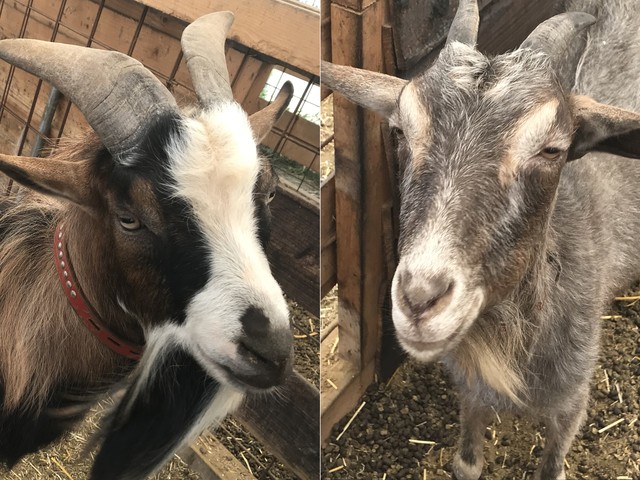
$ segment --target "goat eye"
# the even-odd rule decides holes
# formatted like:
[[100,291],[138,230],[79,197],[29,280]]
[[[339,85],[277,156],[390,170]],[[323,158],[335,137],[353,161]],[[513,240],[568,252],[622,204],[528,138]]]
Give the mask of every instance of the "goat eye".
[[137,230],[141,228],[141,224],[139,220],[135,216],[131,215],[119,215],[119,221],[122,228],[129,231],[133,231]]
[[393,135],[394,135],[396,139],[400,139],[404,138],[404,133],[402,129],[396,127],[392,127],[391,131]]
[[547,147],[540,152],[540,156],[548,160],[555,160],[559,158],[562,152],[559,148],[551,147]]
[[275,198],[276,194],[276,190],[275,189],[269,193],[267,197],[267,204],[271,203],[274,198]]

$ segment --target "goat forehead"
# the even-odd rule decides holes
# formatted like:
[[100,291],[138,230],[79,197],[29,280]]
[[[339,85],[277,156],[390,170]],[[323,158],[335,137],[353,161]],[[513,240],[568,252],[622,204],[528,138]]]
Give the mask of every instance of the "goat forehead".
[[[527,50],[520,50],[491,58],[485,56],[473,48],[454,42],[443,50],[432,67],[412,80],[414,96],[434,118],[438,118],[443,124],[452,123],[459,126],[462,120],[470,118],[475,114],[484,116],[488,114],[501,115],[505,121],[512,117],[521,115],[546,98],[561,95],[561,91],[544,55]],[[402,100],[398,106],[403,109]]]
[[[549,102],[566,103],[564,96],[554,76],[548,67],[546,57],[528,50],[518,51],[492,58],[486,57],[470,47],[455,42],[445,48],[436,62],[429,70],[412,80],[401,94],[396,115],[392,119],[405,131],[414,166],[424,163],[424,157],[450,162],[462,161],[467,162],[483,157],[485,161],[498,158],[493,152],[504,150],[517,124]],[[566,121],[559,126],[571,128]],[[566,109],[561,109],[564,116],[569,117]]]
[[184,137],[170,146],[171,173],[181,187],[189,189],[190,200],[200,205],[207,204],[210,208],[221,203],[220,198],[230,202],[234,197],[244,200],[251,195],[261,166],[252,132],[246,113],[234,102],[229,102],[202,112],[195,118],[185,119],[183,127]]
[[[403,245],[424,229],[462,230],[466,236],[485,222],[494,222],[514,208],[509,206],[518,201],[519,193],[509,188],[509,182],[528,159],[551,142],[553,147],[566,148],[572,130],[570,118],[562,92],[547,68],[545,58],[530,52],[518,52],[490,59],[465,46],[459,46],[444,53],[431,69],[412,81],[400,98],[397,118],[401,119],[409,148],[403,151],[410,157],[400,160],[406,167],[401,187],[402,201]],[[410,101],[421,101],[420,108],[408,107]],[[414,134],[416,128],[423,128],[420,137]],[[416,120],[420,111],[425,118]]]

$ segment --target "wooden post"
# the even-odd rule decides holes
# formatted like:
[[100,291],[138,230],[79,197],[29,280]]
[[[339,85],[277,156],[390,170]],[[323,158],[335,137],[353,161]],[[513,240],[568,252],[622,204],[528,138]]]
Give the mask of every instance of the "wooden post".
[[[354,406],[368,384],[373,380],[380,340],[382,287],[386,273],[383,243],[383,205],[390,199],[389,187],[380,128],[380,117],[357,107],[339,95],[334,95],[336,238],[338,297],[339,338],[338,349],[340,359],[322,368],[337,388],[324,388],[322,398],[322,426],[324,439],[329,433],[327,429]],[[334,0],[331,6],[331,43],[332,61],[337,64],[354,66],[374,71],[384,71],[382,31],[385,0]]]
[[250,396],[239,410],[233,416],[242,423],[244,427],[269,448],[286,466],[303,480],[319,480],[320,447],[319,442],[319,393],[317,389],[296,372],[286,379],[284,386],[278,387],[278,392],[272,395]]

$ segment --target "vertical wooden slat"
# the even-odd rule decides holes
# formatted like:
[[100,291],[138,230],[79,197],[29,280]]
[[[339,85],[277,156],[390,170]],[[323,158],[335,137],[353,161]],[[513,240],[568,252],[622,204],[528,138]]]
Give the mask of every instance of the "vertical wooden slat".
[[[390,198],[386,165],[384,159],[379,117],[355,106],[339,95],[334,95],[336,238],[336,272],[338,283],[338,309],[339,359],[327,358],[326,349],[323,355],[323,374],[336,386],[322,390],[322,436],[326,439],[332,425],[355,406],[364,390],[373,379],[380,344],[382,287],[386,269],[384,260],[382,216],[386,210],[382,207]],[[337,64],[349,65],[375,71],[383,71],[382,32],[385,4],[384,0],[353,1],[338,0],[333,2],[331,12],[332,61]],[[327,347],[335,341],[331,334],[322,344]]]
[[[340,291],[338,312],[340,340],[339,349],[341,356],[350,362],[359,370],[361,363],[361,336],[360,325],[362,310],[362,252],[361,247],[363,203],[362,194],[363,177],[360,161],[362,157],[363,133],[362,129],[363,111],[340,95],[334,95],[334,131],[336,187],[337,277]],[[334,63],[362,67],[362,32],[363,22],[361,13],[332,4],[331,20],[332,52]]]
[[[337,277],[340,288],[339,295],[340,354],[357,366],[370,361],[374,358],[378,348],[380,319],[379,290],[381,277],[384,273],[381,213],[389,191],[378,116],[356,107],[341,96],[335,95],[334,101],[335,142],[336,158],[336,199]],[[384,1],[371,2],[362,12],[355,12],[334,4],[332,14],[332,50],[334,63],[351,65],[374,71],[383,71],[382,42],[382,25],[384,10]]]

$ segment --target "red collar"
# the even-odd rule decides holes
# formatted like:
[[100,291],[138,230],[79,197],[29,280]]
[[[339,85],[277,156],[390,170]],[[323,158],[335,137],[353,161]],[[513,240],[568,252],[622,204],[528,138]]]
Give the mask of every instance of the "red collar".
[[98,316],[84,296],[74,272],[66,246],[62,224],[59,224],[55,230],[54,241],[55,263],[61,285],[70,303],[90,332],[102,343],[112,350],[120,355],[133,360],[139,360],[145,347],[132,344],[123,340],[109,330],[103,325]]

